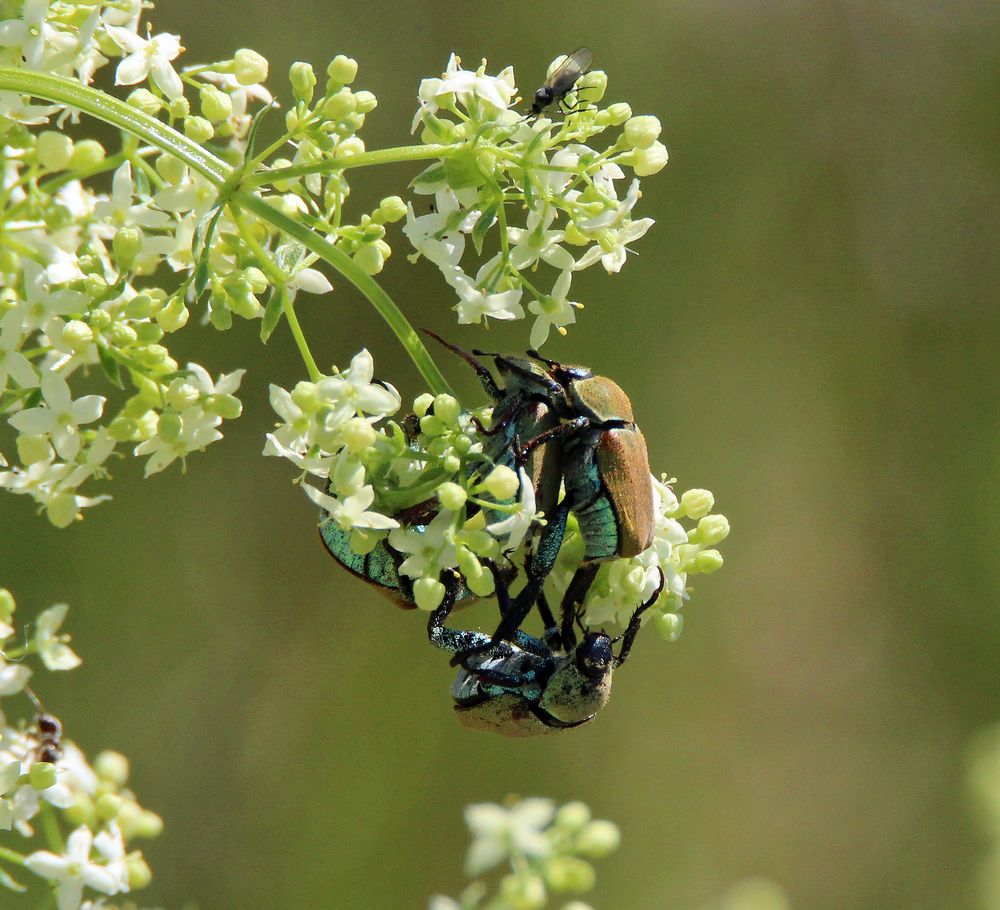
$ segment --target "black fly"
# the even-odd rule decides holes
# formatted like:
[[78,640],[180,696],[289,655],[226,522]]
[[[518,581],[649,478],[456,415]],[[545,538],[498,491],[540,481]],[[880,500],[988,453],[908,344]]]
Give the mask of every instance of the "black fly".
[[549,105],[561,103],[567,94],[572,91],[580,77],[589,71],[592,65],[594,56],[590,48],[582,47],[568,55],[546,80],[543,86],[535,92],[530,115],[539,116]]

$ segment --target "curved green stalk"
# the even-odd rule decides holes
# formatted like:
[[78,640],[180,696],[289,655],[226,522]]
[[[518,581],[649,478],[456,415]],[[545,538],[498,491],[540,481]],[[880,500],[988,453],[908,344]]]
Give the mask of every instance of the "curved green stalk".
[[[224,195],[238,172],[219,158],[173,128],[118,99],[67,78],[8,66],[0,66],[0,90],[9,90],[70,106],[118,128],[179,159],[213,183]],[[434,393],[450,392],[450,388],[414,329],[389,295],[345,254],[320,236],[287,216],[253,193],[235,190],[233,200],[266,222],[290,235],[324,260],[361,291],[391,328]],[[436,146],[414,146],[370,152],[344,160],[344,166],[352,167],[436,157],[439,150]],[[247,184],[261,182],[259,177],[247,177]],[[278,171],[263,174],[269,181]],[[304,173],[314,171],[290,168]]]
[[373,278],[366,273],[345,253],[311,230],[275,208],[259,196],[238,190],[233,196],[233,202],[293,237],[325,261],[359,289],[375,308],[395,334],[434,394],[451,393],[451,389],[434,362],[419,336],[391,298]]
[[314,174],[331,173],[352,168],[425,160],[445,157],[458,151],[455,145],[415,145],[376,150],[342,158],[326,160],[309,164],[291,166],[260,171],[248,175],[244,182],[244,186],[257,186]]

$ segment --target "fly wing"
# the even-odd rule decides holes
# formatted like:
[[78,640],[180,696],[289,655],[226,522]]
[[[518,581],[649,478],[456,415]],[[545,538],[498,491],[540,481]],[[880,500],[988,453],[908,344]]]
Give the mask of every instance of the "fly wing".
[[571,91],[577,80],[591,68],[595,54],[588,48],[582,47],[569,54],[565,59],[547,79],[545,85],[553,91],[554,96],[559,97]]

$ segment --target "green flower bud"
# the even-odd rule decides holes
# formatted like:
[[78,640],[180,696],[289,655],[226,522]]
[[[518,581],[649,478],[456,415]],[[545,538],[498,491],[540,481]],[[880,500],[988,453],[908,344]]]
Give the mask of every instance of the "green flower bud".
[[73,150],[73,143],[70,137],[63,133],[55,131],[43,131],[37,136],[36,153],[42,166],[51,171],[63,170],[68,166],[72,158]]
[[597,820],[589,823],[578,836],[575,842],[576,849],[583,854],[591,858],[602,858],[614,852],[620,847],[621,835],[617,826],[609,821]]
[[559,808],[555,816],[553,824],[562,830],[573,832],[583,829],[591,820],[591,810],[586,804],[580,801],[575,801],[566,804]]
[[668,155],[666,147],[658,141],[653,143],[647,148],[634,150],[628,158],[624,159],[624,163],[630,164],[636,175],[642,177],[654,175],[664,168],[668,160]]
[[429,612],[434,610],[442,603],[445,593],[445,586],[436,579],[428,577],[422,577],[413,584],[414,601],[419,609]]
[[177,378],[171,382],[164,397],[167,404],[178,411],[182,411],[199,401],[201,392],[188,378]]
[[158,342],[163,338],[164,332],[159,325],[152,323],[139,323],[132,326],[136,336],[137,342],[144,345],[153,344]]
[[15,611],[16,603],[12,594],[7,588],[0,588],[0,621],[9,622]]
[[425,414],[420,420],[420,426],[421,432],[428,436],[439,436],[444,434],[447,430],[446,426],[439,418],[432,414]]
[[634,149],[648,149],[658,138],[662,130],[659,118],[649,115],[641,115],[630,118],[624,125],[624,134],[626,142]]
[[712,549],[707,549],[697,554],[694,559],[685,566],[685,570],[691,574],[710,574],[716,571],[722,567],[724,563],[723,557],[718,550]]
[[500,896],[512,910],[539,910],[546,905],[547,898],[545,885],[541,877],[528,873],[514,875],[508,875],[500,882]]
[[140,319],[149,317],[154,311],[155,307],[153,298],[145,294],[139,294],[125,305],[124,314],[128,317],[134,319]]
[[354,94],[356,109],[359,113],[365,114],[370,112],[376,108],[378,103],[377,97],[371,92],[363,90]]
[[316,384],[309,381],[299,381],[292,390],[290,394],[293,402],[295,404],[306,413],[313,413],[319,409],[321,402]]
[[167,110],[170,116],[176,119],[184,118],[190,115],[190,103],[185,96],[180,96],[170,100],[167,105]]
[[158,325],[166,332],[173,332],[183,327],[188,321],[190,313],[180,295],[172,298],[168,304],[156,313],[155,318]]
[[129,417],[121,415],[114,418],[108,426],[108,430],[113,439],[119,442],[127,441],[133,438],[137,430],[137,424],[135,420]]
[[365,152],[365,145],[362,139],[356,136],[349,136],[338,143],[334,150],[335,158],[346,158],[361,154]]
[[359,417],[355,417],[348,421],[340,428],[345,444],[350,452],[358,454],[368,449],[375,441],[377,432],[367,420]]
[[253,319],[259,315],[261,307],[259,302],[252,292],[252,287],[249,281],[241,275],[227,277],[224,283],[226,294],[225,301],[227,308],[246,319]]
[[232,324],[232,312],[226,308],[226,299],[224,295],[213,295],[210,299],[210,305],[209,318],[212,325],[219,331],[225,331],[231,328]]
[[341,120],[356,112],[356,101],[352,92],[347,89],[342,89],[325,100],[322,107],[322,114],[330,120]]
[[659,636],[664,640],[670,642],[674,642],[680,637],[683,627],[683,617],[677,613],[667,612],[654,613],[653,622],[654,628]]
[[313,97],[313,91],[317,81],[313,67],[308,62],[293,62],[290,68],[289,77],[294,96],[309,105]]
[[16,442],[18,456],[22,464],[27,466],[44,461],[51,456],[52,449],[47,437],[43,435],[18,435]]
[[515,496],[519,490],[520,482],[518,475],[509,467],[502,465],[497,465],[483,481],[482,486],[494,499],[501,501],[509,499]]
[[129,890],[140,890],[148,887],[152,880],[152,871],[139,852],[135,852],[127,855],[125,859],[126,867],[128,875]]
[[334,82],[346,85],[352,84],[357,75],[358,69],[358,63],[353,59],[344,55],[338,55],[328,64],[327,71],[328,77]]
[[593,910],[592,906],[582,901],[572,901],[562,906],[562,910]]
[[689,540],[693,543],[699,543],[706,546],[713,546],[725,540],[730,532],[730,524],[724,515],[708,515],[700,520],[696,530],[689,535]]
[[[92,297],[100,297],[108,290],[108,286],[107,282],[101,274],[88,274],[83,281],[83,287],[85,292]],[[96,321],[93,326],[98,327]]]
[[112,245],[116,261],[120,270],[125,271],[129,269],[141,250],[144,236],[139,228],[126,226],[116,230]]
[[545,863],[544,870],[545,880],[554,891],[580,893],[591,890],[596,882],[596,873],[590,863],[576,857],[564,856],[552,858]]
[[698,520],[708,515],[711,511],[715,503],[714,496],[710,491],[702,489],[692,489],[683,493],[680,500],[680,513],[694,520]]
[[429,393],[423,393],[414,400],[413,405],[414,414],[419,418],[423,417],[434,403],[434,396]]
[[159,113],[163,105],[160,99],[147,89],[139,88],[130,93],[127,99],[127,103],[131,106],[136,108],[149,116],[154,117]]
[[87,170],[100,164],[105,158],[105,150],[97,140],[85,139],[76,143],[69,164],[73,170]]
[[95,827],[97,822],[94,804],[90,797],[81,793],[75,793],[73,803],[63,811],[64,816],[69,823],[74,826],[80,826]]
[[113,324],[108,332],[111,341],[114,346],[121,348],[129,348],[136,344],[138,337],[136,330],[130,324],[118,322]]
[[382,199],[377,210],[373,215],[374,219],[381,223],[394,223],[403,220],[407,214],[407,206],[401,197],[393,195]]
[[226,120],[232,114],[233,106],[231,96],[215,86],[207,85],[201,88],[199,95],[202,113],[208,120],[214,123]]
[[64,326],[61,339],[71,350],[78,353],[86,349],[93,343],[94,335],[93,331],[89,325],[79,320],[71,320]]
[[238,83],[244,86],[248,86],[265,81],[268,74],[268,61],[261,55],[253,50],[244,48],[237,51],[234,57],[234,74]]
[[236,419],[242,415],[242,403],[237,397],[227,394],[213,394],[206,398],[203,405],[205,411],[226,420]]
[[601,70],[592,70],[583,77],[578,83],[576,90],[578,96],[584,103],[592,105],[597,103],[604,98],[608,83],[607,74]]
[[143,365],[149,368],[154,368],[165,364],[170,361],[169,352],[166,348],[158,344],[152,344],[136,350],[134,354]]
[[28,774],[30,784],[34,789],[39,791],[47,789],[55,785],[57,778],[56,769],[55,765],[49,762],[40,761],[32,764]]
[[134,833],[136,837],[148,839],[156,838],[162,833],[163,827],[163,821],[161,817],[154,812],[147,810],[142,810],[139,815],[135,828]]
[[174,412],[166,412],[159,416],[157,427],[157,433],[160,438],[167,442],[174,442],[179,438],[183,428],[183,423],[180,415]]
[[442,467],[448,472],[453,474],[458,472],[462,465],[461,459],[454,453],[450,452],[442,458]]
[[252,266],[244,269],[244,275],[249,282],[252,292],[256,295],[264,293],[270,285],[268,279],[261,269]]
[[374,276],[380,273],[384,267],[385,257],[378,245],[373,243],[362,246],[352,257],[353,261],[368,275]]
[[198,116],[185,116],[183,123],[184,131],[187,137],[200,144],[209,141],[214,135],[214,128],[212,124],[208,119]]
[[438,487],[436,493],[439,500],[443,508],[453,511],[457,511],[465,505],[467,498],[467,493],[461,486],[453,482],[445,482]]
[[631,107],[626,102],[618,102],[610,105],[606,110],[607,115],[611,124],[617,126],[626,122],[632,115]]
[[110,821],[116,818],[120,812],[123,804],[122,798],[115,794],[111,793],[106,793],[97,799],[95,806],[96,815],[98,819],[105,822]]
[[459,418],[462,412],[461,406],[457,399],[453,396],[449,394],[438,394],[434,401],[434,414],[445,424],[452,427],[457,427]]
[[61,528],[69,527],[74,521],[81,517],[75,497],[72,493],[61,493],[49,500],[46,505],[46,516],[48,520],[54,527]]

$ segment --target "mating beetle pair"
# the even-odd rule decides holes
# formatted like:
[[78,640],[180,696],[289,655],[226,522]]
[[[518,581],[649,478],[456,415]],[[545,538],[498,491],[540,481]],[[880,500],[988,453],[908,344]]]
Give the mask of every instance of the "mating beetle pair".
[[[641,614],[656,602],[663,588],[662,572],[660,585],[649,600],[637,609],[624,633],[613,639],[604,632],[584,631],[582,641],[567,652],[561,648],[559,630],[551,626],[540,640],[517,629],[512,640],[492,644],[485,633],[450,629],[444,625],[453,604],[450,592],[428,621],[428,635],[432,644],[458,655],[477,652],[464,660],[451,688],[456,714],[463,726],[511,737],[527,737],[580,726],[590,721],[610,698],[613,671],[626,661],[640,625]],[[495,566],[491,564],[502,614],[509,606],[505,583]],[[613,645],[622,642],[618,655],[614,655]]]

